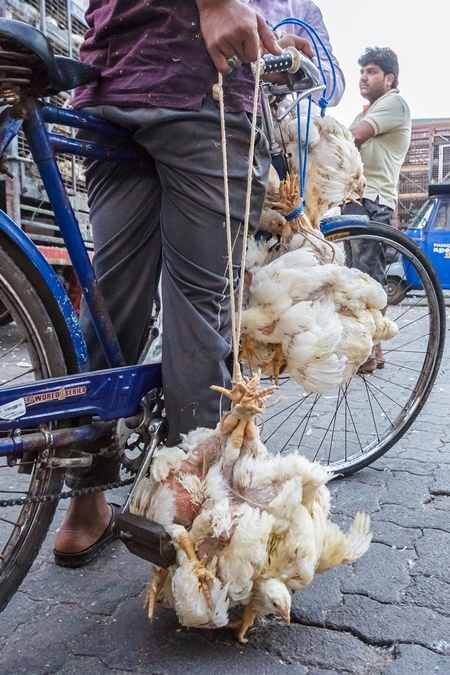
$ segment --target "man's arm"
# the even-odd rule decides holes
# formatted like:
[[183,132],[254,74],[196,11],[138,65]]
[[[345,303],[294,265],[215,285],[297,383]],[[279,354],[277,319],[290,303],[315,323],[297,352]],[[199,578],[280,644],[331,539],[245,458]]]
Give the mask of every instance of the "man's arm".
[[364,119],[356,125],[349,128],[355,139],[355,143],[358,148],[373,136],[388,133],[396,129],[404,123],[406,114],[405,106],[404,102],[397,94],[393,93],[385,96],[369,109]]
[[226,74],[231,71],[226,60],[236,55],[244,63],[257,61],[258,56],[258,50],[260,46],[262,52],[280,55],[282,52],[273,33],[264,21],[263,17],[244,5],[237,0],[195,0],[199,11],[201,32],[207,49],[216,67],[221,73]]
[[360,121],[355,127],[351,127],[350,130],[354,138],[356,147],[359,148],[367,141],[375,135],[375,131],[371,124],[365,121]]

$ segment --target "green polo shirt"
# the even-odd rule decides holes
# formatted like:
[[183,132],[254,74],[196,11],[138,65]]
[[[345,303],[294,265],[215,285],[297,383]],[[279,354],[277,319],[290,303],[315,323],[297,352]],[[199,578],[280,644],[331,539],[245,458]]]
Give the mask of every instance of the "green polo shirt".
[[369,123],[373,128],[375,135],[362,145],[360,149],[367,186],[363,197],[374,201],[379,196],[379,203],[394,209],[398,198],[397,186],[400,170],[409,147],[411,134],[411,118],[409,108],[404,100],[399,94],[397,89],[392,89],[378,99],[363,112],[357,116],[350,128],[354,127],[362,121]]

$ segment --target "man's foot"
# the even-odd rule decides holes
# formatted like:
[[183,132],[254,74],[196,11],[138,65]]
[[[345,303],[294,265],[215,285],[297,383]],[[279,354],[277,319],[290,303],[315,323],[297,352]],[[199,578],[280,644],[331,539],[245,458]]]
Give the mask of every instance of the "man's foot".
[[79,497],[75,497],[71,501],[64,524],[57,533],[55,539],[54,557],[57,565],[68,567],[81,567],[92,560],[117,536],[114,529],[114,521],[120,511],[120,506],[113,504],[107,504],[104,493],[96,493]]
[[374,348],[375,353],[375,357],[377,364],[377,369],[383,369],[385,366],[386,359],[385,358],[382,351],[381,343],[378,343]]
[[365,363],[359,367],[358,372],[362,374],[372,374],[375,370],[385,368],[385,358],[382,352],[381,343],[373,346],[371,353]]

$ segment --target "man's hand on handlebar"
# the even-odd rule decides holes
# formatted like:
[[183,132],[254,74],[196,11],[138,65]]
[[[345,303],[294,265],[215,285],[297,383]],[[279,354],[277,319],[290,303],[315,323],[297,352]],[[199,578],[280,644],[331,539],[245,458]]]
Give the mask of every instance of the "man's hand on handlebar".
[[[282,49],[286,49],[288,47],[295,47],[298,51],[302,53],[306,56],[313,59],[316,55],[309,41],[294,34],[283,34],[282,36],[278,37],[277,42]],[[277,33],[274,34],[277,36]]]
[[263,54],[268,53],[275,55],[281,55],[282,51],[273,33],[261,16],[237,0],[195,0],[199,11],[201,30],[206,47],[217,69],[223,74],[229,74],[232,69],[227,61],[233,59],[236,66],[257,60],[259,47]]
[[[283,30],[275,33],[278,45],[284,49],[288,47],[294,47],[301,53],[310,58],[314,58],[315,54],[309,41],[294,34],[286,34]],[[266,74],[261,77],[265,82],[269,82],[275,84],[283,84],[286,80],[286,73],[275,73],[273,74]]]

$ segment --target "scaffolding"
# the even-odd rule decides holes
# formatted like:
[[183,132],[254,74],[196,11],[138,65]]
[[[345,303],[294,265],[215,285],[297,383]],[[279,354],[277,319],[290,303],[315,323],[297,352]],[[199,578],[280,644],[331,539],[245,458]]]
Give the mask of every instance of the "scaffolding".
[[431,183],[450,182],[450,119],[440,119],[438,120],[413,120],[412,128],[411,143],[400,173],[398,189],[399,197],[397,211],[397,223],[400,228],[406,228],[411,219],[418,211],[428,197],[428,185]]
[[[15,222],[19,224],[36,243],[52,265],[67,265],[69,261],[45,191],[37,169],[32,160],[24,135],[21,131],[8,148],[8,165],[15,179],[4,178],[0,186],[0,205]],[[75,59],[79,59],[79,50],[87,26],[84,20],[84,13],[88,5],[88,0],[6,0],[4,7],[0,9],[0,17],[24,21],[36,27],[46,35],[55,53]],[[89,220],[82,159],[70,155],[58,154],[58,164],[71,202],[76,214],[83,237],[87,243],[88,248],[92,248],[92,235]],[[51,103],[64,107],[69,107],[71,99],[70,93],[63,92],[50,98]],[[52,132],[70,136],[74,134],[73,130],[52,124]]]

